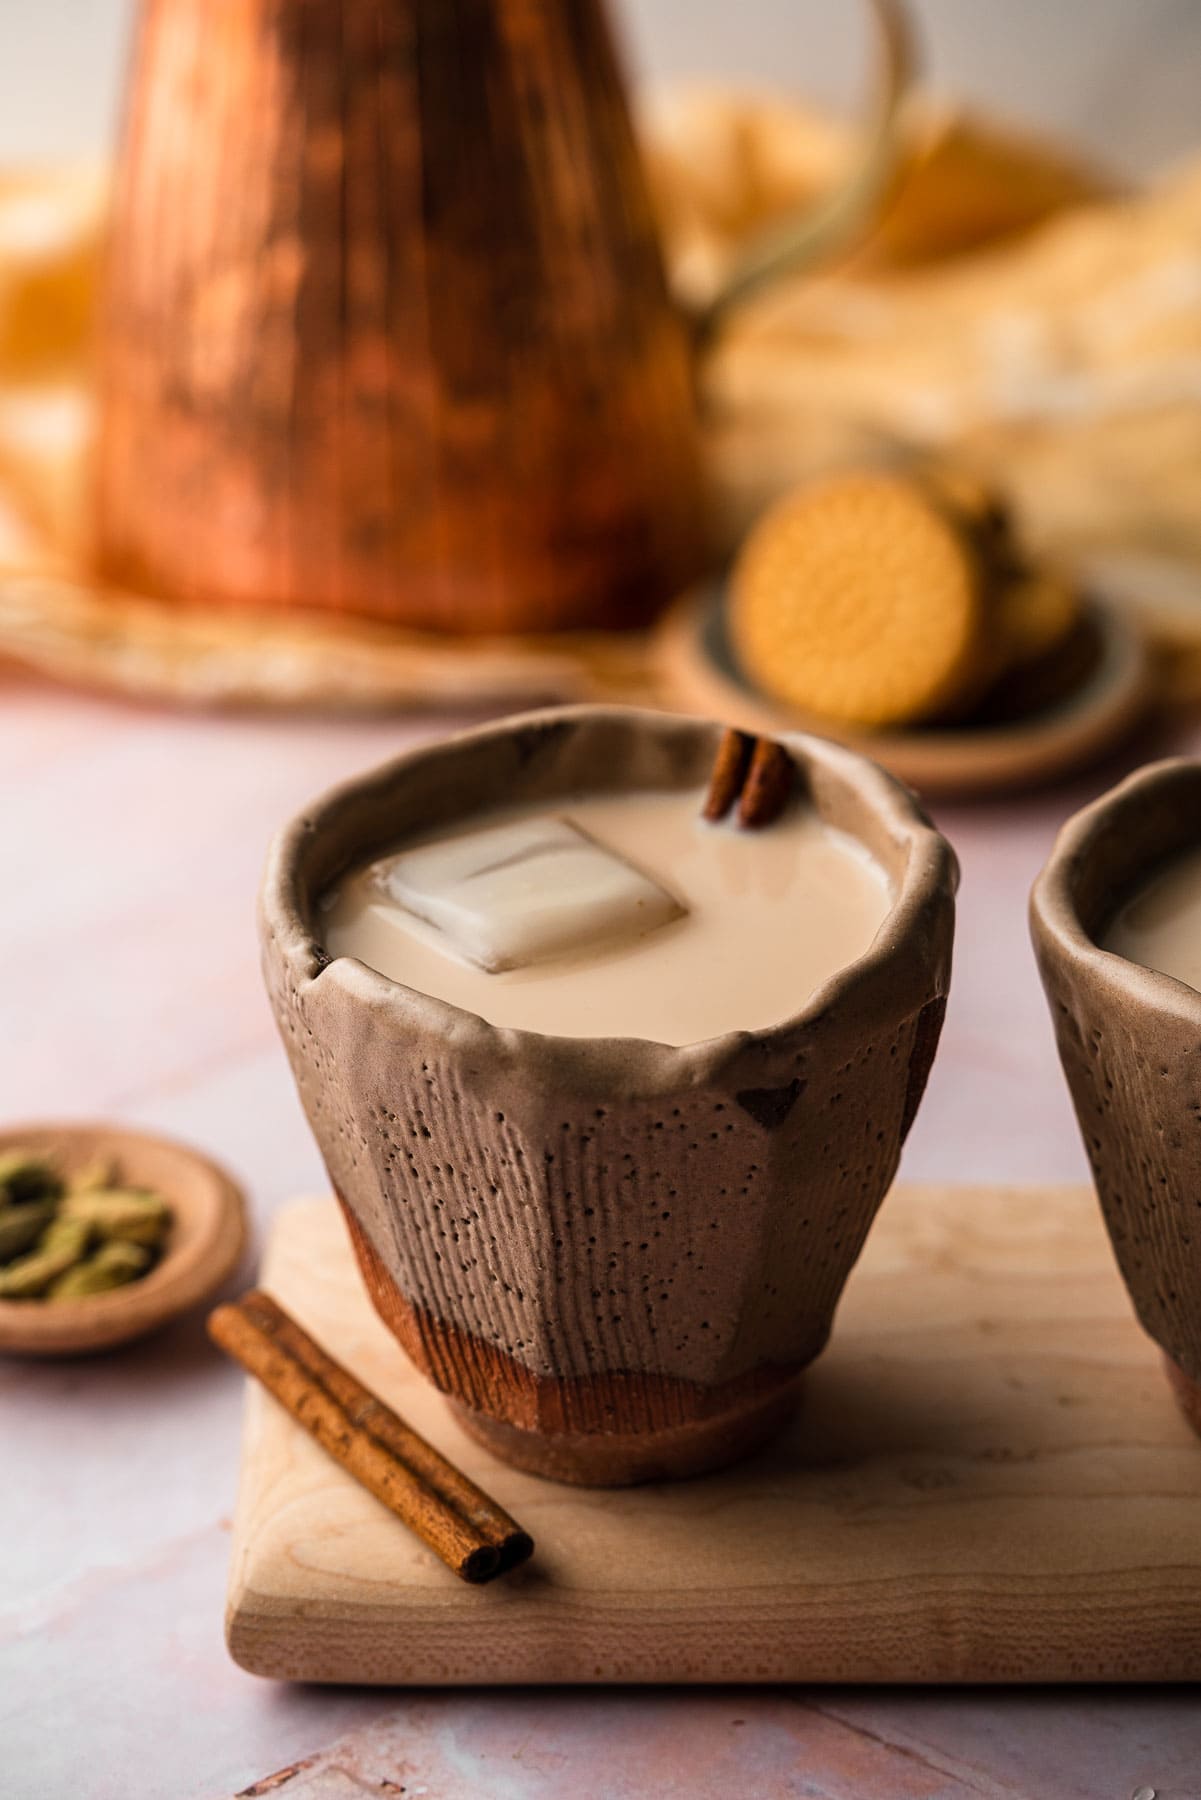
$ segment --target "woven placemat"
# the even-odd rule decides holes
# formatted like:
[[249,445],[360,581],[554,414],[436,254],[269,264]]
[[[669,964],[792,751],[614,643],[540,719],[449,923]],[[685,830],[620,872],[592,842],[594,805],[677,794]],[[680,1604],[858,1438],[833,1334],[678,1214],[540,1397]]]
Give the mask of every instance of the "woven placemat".
[[457,640],[343,619],[190,609],[93,585],[62,567],[0,573],[0,659],[58,680],[144,699],[196,706],[339,710],[433,709],[547,700],[652,700],[656,681],[645,633],[589,633]]

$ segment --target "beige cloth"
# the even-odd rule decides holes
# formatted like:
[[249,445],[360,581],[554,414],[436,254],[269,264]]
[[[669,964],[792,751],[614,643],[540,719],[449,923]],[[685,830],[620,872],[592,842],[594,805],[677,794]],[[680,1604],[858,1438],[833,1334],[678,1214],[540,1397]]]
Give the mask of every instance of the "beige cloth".
[[[711,448],[732,541],[767,500],[800,477],[865,456],[896,458],[932,452],[964,460],[1009,492],[1032,545],[1079,563],[1150,609],[1160,627],[1201,633],[1201,158],[1167,173],[1142,195],[1119,195],[1051,151],[967,118],[921,110],[895,204],[872,241],[835,272],[785,281],[735,319],[704,371]],[[652,161],[673,266],[690,292],[712,283],[755,232],[834,177],[849,149],[841,134],[798,112],[754,99],[708,94],[652,115],[660,146]]]
[[[735,318],[704,369],[710,445],[731,539],[768,498],[801,475],[861,456],[935,450],[966,458],[1008,490],[1035,545],[1117,570],[1132,593],[1178,601],[1177,615],[1201,633],[1201,160],[1166,175],[1145,195],[1123,196],[1058,152],[945,109],[919,104],[911,114],[901,183],[878,232],[837,272],[788,280]],[[0,564],[23,566],[71,551],[78,538],[91,412],[89,336],[107,193],[104,169],[72,168],[0,176]],[[698,89],[653,100],[643,128],[672,271],[682,292],[701,297],[757,231],[828,188],[853,152],[844,127],[782,99]]]
[[0,565],[26,567],[70,551],[78,535],[92,410],[90,393],[93,312],[108,193],[107,170],[87,165],[0,172]]

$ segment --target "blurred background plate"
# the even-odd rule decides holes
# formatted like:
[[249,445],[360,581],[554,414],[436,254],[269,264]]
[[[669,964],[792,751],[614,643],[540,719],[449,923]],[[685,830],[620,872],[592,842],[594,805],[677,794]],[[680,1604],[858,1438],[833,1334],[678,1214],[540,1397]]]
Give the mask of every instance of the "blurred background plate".
[[789,709],[751,685],[736,664],[725,629],[725,585],[719,582],[684,596],[663,621],[658,646],[664,686],[674,704],[730,722],[749,731],[773,735],[803,729],[842,741],[875,759],[906,783],[926,793],[982,794],[1039,785],[1093,761],[1132,730],[1147,711],[1153,695],[1152,662],[1143,638],[1118,610],[1093,598],[1086,609],[1099,643],[1093,672],[1072,694],[1043,710],[1012,721],[926,727],[885,733],[851,732],[835,722]]

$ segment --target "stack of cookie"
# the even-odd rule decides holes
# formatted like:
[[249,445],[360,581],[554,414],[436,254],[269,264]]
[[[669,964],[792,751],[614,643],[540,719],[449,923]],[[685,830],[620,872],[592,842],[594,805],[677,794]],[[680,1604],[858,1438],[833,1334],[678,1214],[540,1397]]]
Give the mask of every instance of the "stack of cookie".
[[1019,717],[1072,690],[1090,669],[1093,639],[1075,587],[1060,575],[1028,565],[1016,543],[1005,509],[990,489],[957,471],[930,469],[918,474],[868,470],[827,477],[788,495],[761,517],[737,559],[731,585],[729,635],[745,673],[762,690],[795,709],[845,726],[878,730],[976,717]]

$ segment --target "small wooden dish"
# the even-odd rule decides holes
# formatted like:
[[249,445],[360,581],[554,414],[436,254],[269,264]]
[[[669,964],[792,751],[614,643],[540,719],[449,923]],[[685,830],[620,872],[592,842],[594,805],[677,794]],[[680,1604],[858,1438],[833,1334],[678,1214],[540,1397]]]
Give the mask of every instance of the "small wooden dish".
[[0,1353],[54,1356],[84,1354],[106,1349],[150,1332],[208,1297],[232,1273],[245,1251],[247,1236],[243,1194],[227,1175],[203,1155],[170,1140],[117,1126],[50,1124],[11,1127],[0,1132],[0,1153],[20,1147],[48,1155],[66,1175],[102,1158],[112,1157],[125,1183],[149,1187],[162,1194],[172,1208],[172,1222],[164,1256],[143,1279],[109,1292],[70,1301],[0,1301]]
[[657,643],[660,674],[671,704],[728,721],[744,730],[774,736],[803,729],[841,742],[877,761],[904,782],[926,793],[983,794],[1037,786],[1095,761],[1133,729],[1154,697],[1152,662],[1144,639],[1132,621],[1115,607],[1090,597],[1087,611],[1100,643],[1096,667],[1071,694],[1035,713],[1007,721],[875,732],[850,730],[832,721],[792,710],[752,685],[739,669],[728,642],[724,619],[725,583],[717,582],[681,597],[663,621]]

